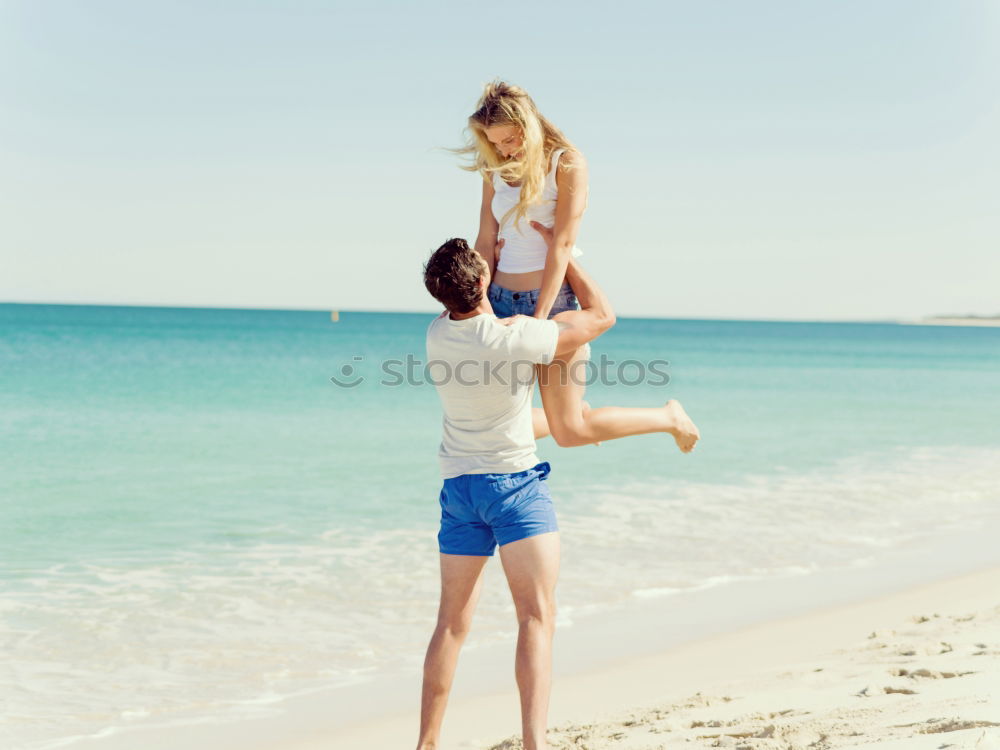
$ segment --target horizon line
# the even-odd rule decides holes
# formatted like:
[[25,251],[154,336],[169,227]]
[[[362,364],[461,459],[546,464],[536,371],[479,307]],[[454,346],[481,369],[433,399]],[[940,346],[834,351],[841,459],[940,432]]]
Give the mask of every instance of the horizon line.
[[[54,302],[32,301],[0,301],[0,305],[135,308],[207,310],[301,312],[434,315],[439,314],[441,310],[405,309],[347,309],[328,307],[255,307],[220,305],[186,304],[111,303],[103,302]],[[967,314],[937,314],[920,317],[854,318],[743,318],[679,316],[619,315],[623,319],[634,319],[722,322],[722,321],[741,322],[862,323],[899,324],[918,323],[930,320],[955,319],[987,320],[1000,319],[1000,315]]]

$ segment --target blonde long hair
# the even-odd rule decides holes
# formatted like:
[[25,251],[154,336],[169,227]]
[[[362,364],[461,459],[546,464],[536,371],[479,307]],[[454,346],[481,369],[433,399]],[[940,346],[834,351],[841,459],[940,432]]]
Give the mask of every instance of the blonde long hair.
[[[574,149],[573,144],[548,120],[540,114],[534,102],[524,89],[495,79],[485,86],[474,113],[468,119],[469,142],[465,147],[453,150],[457,153],[470,155],[473,161],[461,168],[479,172],[485,180],[492,183],[493,175],[497,174],[508,183],[521,183],[520,202],[501,219],[502,224],[514,213],[516,223],[525,217],[528,207],[541,201],[546,176],[548,172],[551,155],[556,149]],[[513,125],[520,129],[523,142],[523,157],[519,159],[504,159],[486,136],[485,130],[493,126]]]

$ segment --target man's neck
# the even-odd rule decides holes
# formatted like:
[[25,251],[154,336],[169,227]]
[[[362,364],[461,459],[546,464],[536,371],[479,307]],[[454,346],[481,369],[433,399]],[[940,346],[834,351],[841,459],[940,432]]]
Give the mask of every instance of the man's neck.
[[460,314],[461,313],[449,312],[449,318],[453,320],[462,320],[484,314],[493,314],[493,311],[484,298],[476,308],[469,312]]

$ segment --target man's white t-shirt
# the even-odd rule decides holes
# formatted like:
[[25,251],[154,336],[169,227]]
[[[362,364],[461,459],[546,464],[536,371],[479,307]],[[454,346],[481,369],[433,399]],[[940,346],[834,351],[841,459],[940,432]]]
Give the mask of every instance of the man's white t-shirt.
[[529,469],[538,463],[532,426],[531,405],[536,363],[548,364],[554,357],[558,340],[558,325],[553,321],[521,316],[510,325],[501,324],[493,314],[483,314],[461,320],[453,320],[446,311],[431,323],[427,332],[427,374],[436,386],[444,411],[443,436],[439,452],[439,459],[443,478],[450,478],[464,474],[513,473]]

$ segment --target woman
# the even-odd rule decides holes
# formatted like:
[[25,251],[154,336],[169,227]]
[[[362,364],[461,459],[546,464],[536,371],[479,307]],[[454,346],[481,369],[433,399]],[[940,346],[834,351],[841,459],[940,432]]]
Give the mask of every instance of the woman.
[[[472,136],[470,144],[457,152],[473,155],[473,163],[464,168],[481,173],[483,180],[480,226],[475,248],[489,265],[491,283],[487,295],[496,315],[502,318],[521,313],[543,319],[577,307],[577,301],[565,278],[571,254],[580,254],[574,243],[587,202],[587,166],[583,156],[555,126],[542,115],[524,89],[499,81],[488,83],[467,126]],[[682,452],[691,452],[699,433],[678,402],[672,399],[663,408],[643,409],[610,407],[591,410],[583,400],[588,347],[581,347],[571,357],[537,368],[544,413],[535,410],[535,437],[551,434],[560,446],[576,446],[647,432],[671,432]],[[548,240],[531,222],[552,228]]]

